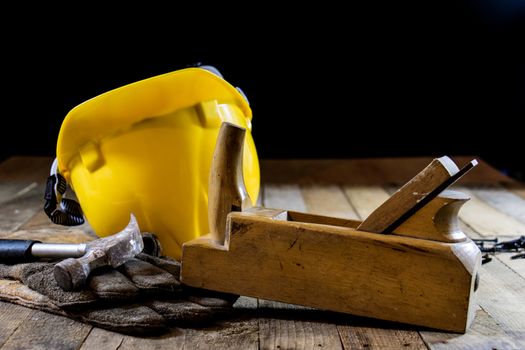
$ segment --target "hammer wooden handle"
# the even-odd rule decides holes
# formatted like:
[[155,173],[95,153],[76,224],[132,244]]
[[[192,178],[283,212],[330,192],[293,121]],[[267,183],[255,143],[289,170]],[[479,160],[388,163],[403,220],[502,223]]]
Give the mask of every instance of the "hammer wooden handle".
[[209,180],[208,203],[208,215],[210,232],[213,238],[222,244],[224,243],[227,215],[233,211],[240,211],[252,206],[252,204],[244,184],[242,159],[245,133],[245,129],[229,123],[223,123],[220,128],[214,152]]

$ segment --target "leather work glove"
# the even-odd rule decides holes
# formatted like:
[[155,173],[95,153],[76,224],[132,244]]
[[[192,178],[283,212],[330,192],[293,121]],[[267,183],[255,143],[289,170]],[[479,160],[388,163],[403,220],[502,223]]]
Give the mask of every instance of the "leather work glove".
[[54,263],[39,262],[10,265],[0,264],[0,296],[0,300],[8,301],[41,310],[71,317],[98,327],[125,333],[158,333],[173,325],[181,327],[202,325],[227,315],[233,310],[232,306],[238,297],[233,295],[196,289],[181,285],[179,281],[180,263],[167,257],[157,257],[142,253],[116,269],[104,268],[94,271],[83,289],[69,292],[62,290],[55,281],[53,274]]

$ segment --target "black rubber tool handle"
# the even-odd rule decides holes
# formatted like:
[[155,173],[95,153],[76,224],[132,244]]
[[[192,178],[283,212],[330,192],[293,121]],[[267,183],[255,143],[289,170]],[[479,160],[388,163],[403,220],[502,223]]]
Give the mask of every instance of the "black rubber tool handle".
[[2,239],[0,242],[0,263],[10,262],[26,262],[34,260],[31,254],[31,247],[36,243],[41,243],[40,241],[30,240],[16,240]]

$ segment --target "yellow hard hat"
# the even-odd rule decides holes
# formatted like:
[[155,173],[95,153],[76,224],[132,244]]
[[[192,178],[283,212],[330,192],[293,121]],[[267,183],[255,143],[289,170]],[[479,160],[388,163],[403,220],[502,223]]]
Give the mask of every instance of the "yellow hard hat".
[[[78,224],[82,222],[82,212],[99,237],[114,234],[126,226],[131,212],[136,216],[141,230],[154,233],[159,237],[165,254],[180,259],[182,243],[208,232],[207,208],[208,179],[213,153],[221,122],[230,122],[246,129],[243,162],[243,172],[248,192],[253,202],[257,201],[260,177],[258,159],[251,131],[251,110],[244,94],[224,80],[213,67],[198,67],[176,71],[144,80],[104,93],[77,106],[68,113],[60,129],[57,147],[57,158],[46,191],[46,212],[54,222],[62,224]],[[61,198],[66,186],[65,181],[73,188],[80,203],[80,207],[73,201]]]

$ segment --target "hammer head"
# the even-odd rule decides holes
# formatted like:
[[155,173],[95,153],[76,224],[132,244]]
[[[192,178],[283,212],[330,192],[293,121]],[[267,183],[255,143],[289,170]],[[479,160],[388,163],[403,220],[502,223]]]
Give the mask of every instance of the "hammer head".
[[58,284],[65,290],[72,290],[84,284],[92,270],[104,266],[118,267],[138,254],[143,250],[144,246],[139,227],[135,217],[131,214],[130,222],[122,231],[114,235],[99,239],[91,242],[86,245],[86,253],[81,258],[71,258],[64,260],[56,265],[54,269],[54,277]]

